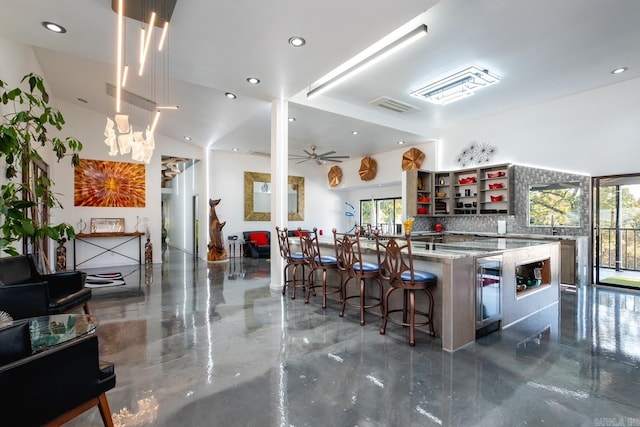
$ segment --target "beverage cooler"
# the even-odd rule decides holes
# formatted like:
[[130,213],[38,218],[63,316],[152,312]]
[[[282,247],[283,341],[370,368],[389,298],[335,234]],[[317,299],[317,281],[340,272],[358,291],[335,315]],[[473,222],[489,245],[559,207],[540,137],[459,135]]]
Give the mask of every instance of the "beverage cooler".
[[476,335],[479,336],[487,334],[500,328],[500,324],[502,317],[502,255],[495,256],[476,258]]

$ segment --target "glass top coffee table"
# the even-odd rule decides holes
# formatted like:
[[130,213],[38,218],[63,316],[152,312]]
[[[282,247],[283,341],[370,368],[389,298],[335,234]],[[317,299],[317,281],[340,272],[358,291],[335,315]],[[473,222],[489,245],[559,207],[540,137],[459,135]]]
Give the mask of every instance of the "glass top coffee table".
[[33,353],[40,352],[56,346],[79,338],[86,335],[94,333],[98,325],[99,321],[97,317],[81,314],[57,314],[28,319],[32,350]]

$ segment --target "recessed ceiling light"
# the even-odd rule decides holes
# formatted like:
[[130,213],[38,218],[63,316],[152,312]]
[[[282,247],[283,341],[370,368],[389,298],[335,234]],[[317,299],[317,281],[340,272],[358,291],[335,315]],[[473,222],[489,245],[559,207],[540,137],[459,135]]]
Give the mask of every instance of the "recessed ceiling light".
[[306,44],[306,40],[303,37],[299,36],[294,36],[290,38],[289,37],[288,43],[294,47],[300,47],[305,45]]
[[227,98],[231,99],[235,99],[237,98],[236,95],[230,92],[226,92],[225,95]]
[[402,145],[405,144],[405,141],[401,140],[397,142],[398,145]]
[[296,121],[295,117],[289,117],[288,120],[290,122],[294,122]]
[[355,130],[351,131],[351,134],[354,135],[358,135],[359,133],[359,131]]
[[236,152],[240,150],[238,148],[234,148],[233,147],[232,151]]
[[620,74],[626,71],[627,71],[628,67],[620,67],[615,69],[610,72],[612,74]]
[[43,21],[41,25],[50,31],[57,33],[66,33],[66,29],[60,25],[52,22],[44,21]]
[[190,141],[193,139],[189,136],[184,136],[184,138],[186,141]]
[[259,84],[261,80],[255,77],[250,77],[246,79],[247,82],[251,84]]

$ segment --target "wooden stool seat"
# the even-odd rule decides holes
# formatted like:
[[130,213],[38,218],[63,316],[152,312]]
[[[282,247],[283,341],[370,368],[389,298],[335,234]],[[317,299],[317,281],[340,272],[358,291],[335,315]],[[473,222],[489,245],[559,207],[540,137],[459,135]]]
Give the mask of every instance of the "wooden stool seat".
[[[437,285],[437,276],[433,273],[414,269],[412,256],[410,235],[406,233],[404,242],[392,236],[380,236],[377,231],[375,234],[379,265],[382,267],[381,275],[384,280],[389,282],[389,288],[384,295],[383,306],[383,321],[379,334],[385,334],[388,319],[392,322],[409,328],[409,346],[415,346],[415,326],[428,326],[431,337],[435,335],[433,321],[434,299],[429,288]],[[402,308],[390,308],[389,300],[391,295],[398,290],[403,290]],[[424,310],[416,309],[416,291],[422,292],[428,297],[428,307]],[[397,318],[391,315],[395,313],[402,313],[402,318]],[[423,321],[416,321],[416,315],[422,316]]]

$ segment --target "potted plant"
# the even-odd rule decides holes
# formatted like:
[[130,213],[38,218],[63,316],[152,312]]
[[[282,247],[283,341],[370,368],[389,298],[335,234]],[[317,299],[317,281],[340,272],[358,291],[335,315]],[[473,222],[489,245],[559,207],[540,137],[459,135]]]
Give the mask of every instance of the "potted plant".
[[6,179],[0,187],[0,250],[11,255],[19,255],[15,244],[22,240],[28,243],[29,250],[34,252],[38,262],[50,270],[49,259],[42,259],[44,240],[48,237],[56,241],[76,237],[72,225],[62,223],[54,226],[43,220],[42,214],[53,208],[63,208],[52,190],[54,184],[46,174],[36,172],[36,165],[43,162],[41,155],[45,150],[51,150],[59,163],[65,157],[70,157],[71,164],[75,167],[79,164],[79,153],[82,149],[82,142],[72,137],[63,138],[49,135],[50,128],[60,131],[66,122],[59,110],[49,105],[49,96],[45,88],[42,77],[31,73],[24,76],[19,87],[9,89],[6,83],[0,79],[0,99],[2,103],[0,111],[0,157],[6,161]]

